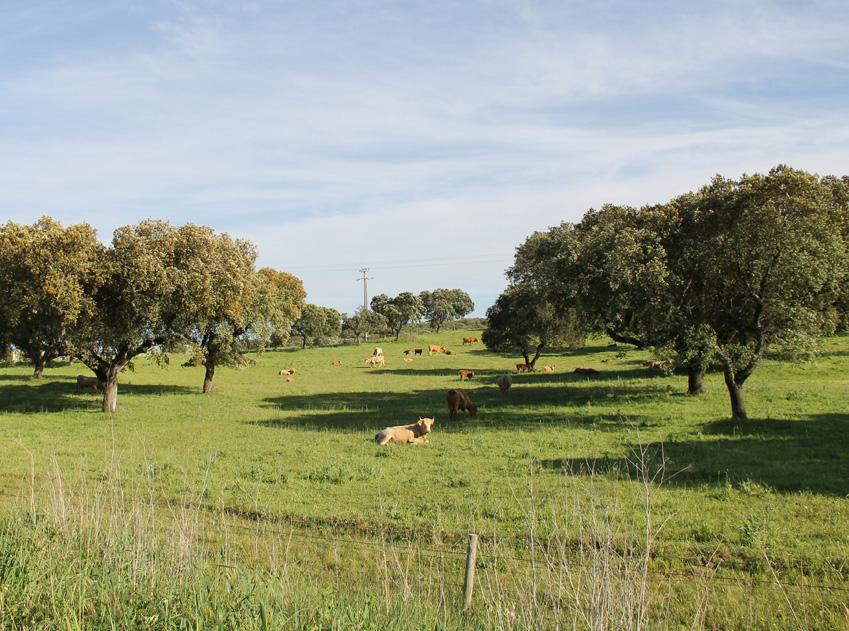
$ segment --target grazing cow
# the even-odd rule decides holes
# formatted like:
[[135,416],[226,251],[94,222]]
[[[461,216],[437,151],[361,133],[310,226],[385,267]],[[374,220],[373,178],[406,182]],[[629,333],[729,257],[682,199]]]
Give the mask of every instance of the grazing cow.
[[478,338],[474,337],[464,337],[462,343],[462,345],[473,344],[479,342]]
[[543,366],[543,372],[549,373],[553,373],[555,371],[556,365],[552,364],[548,365]]
[[293,368],[289,368],[291,369],[284,369],[279,371],[278,374],[280,376],[290,376],[295,374],[295,369]]
[[432,427],[435,422],[435,418],[420,418],[417,422],[409,425],[388,427],[376,434],[374,441],[377,444],[383,446],[393,442],[396,443],[403,443],[422,444],[428,442],[427,435],[432,431]]
[[448,404],[450,420],[455,420],[457,415],[457,410],[469,412],[472,417],[476,417],[477,413],[477,408],[466,393],[460,390],[452,390],[447,391],[446,398]]
[[503,374],[498,376],[496,382],[502,394],[506,393],[512,385],[512,377],[508,374]]
[[91,377],[83,375],[76,375],[77,388],[78,390],[89,389],[96,391],[101,390],[103,386],[99,380],[95,377]]
[[461,381],[468,380],[472,379],[473,378],[475,374],[473,371],[467,370],[459,370],[458,372]]
[[531,365],[527,363],[518,363],[517,365],[516,363],[516,368],[517,372],[521,373],[526,372],[530,372],[532,369]]
[[383,356],[383,349],[379,347],[374,347],[372,356],[376,357],[379,356]]
[[403,353],[404,356],[409,356],[413,351],[410,349],[406,349],[408,350],[404,350]]
[[423,351],[424,350],[420,348],[416,348],[415,350],[414,348],[414,355],[422,355]]
[[579,368],[574,368],[574,373],[588,375],[592,375],[599,374],[599,371],[593,368]]
[[446,350],[444,346],[440,345],[428,345],[428,351],[429,355],[431,355],[435,352],[440,353],[445,353]]
[[364,362],[372,367],[378,366],[385,366],[385,359],[383,355],[373,356],[365,359]]

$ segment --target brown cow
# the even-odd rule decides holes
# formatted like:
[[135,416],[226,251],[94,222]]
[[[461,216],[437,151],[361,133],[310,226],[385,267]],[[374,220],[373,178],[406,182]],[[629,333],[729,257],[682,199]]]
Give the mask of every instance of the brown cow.
[[416,348],[415,350],[414,348],[414,355],[422,355],[423,351],[424,350],[420,348]]
[[432,431],[432,427],[435,422],[435,418],[420,418],[417,422],[409,425],[401,426],[388,427],[381,431],[375,436],[374,440],[376,444],[383,446],[393,442],[398,443],[407,443],[420,444],[429,442],[426,435]]
[[460,380],[463,381],[468,379],[469,380],[473,378],[475,374],[473,371],[467,370],[459,370],[458,373],[460,377]]
[[508,374],[503,374],[498,376],[496,381],[499,388],[502,394],[506,393],[512,385],[512,377]]
[[455,351],[448,349],[443,350],[444,354],[450,356],[458,354]]
[[469,412],[472,417],[476,417],[477,413],[477,408],[472,402],[468,395],[462,391],[452,389],[447,392],[446,397],[449,409],[449,416],[450,420],[455,420],[457,415],[457,410]]
[[592,375],[599,374],[599,371],[593,368],[579,368],[574,368],[574,373],[588,375]]
[[552,364],[548,365],[543,366],[543,372],[549,373],[553,373],[555,371],[556,365]]
[[404,356],[409,356],[413,351],[410,349],[406,349],[408,350],[404,350],[403,353]]
[[526,372],[530,372],[532,369],[531,365],[527,363],[518,363],[520,364],[516,364],[516,368],[517,372],[521,373]]
[[103,386],[97,377],[91,377],[83,375],[76,375],[77,388],[78,390],[89,389],[96,391],[101,390]]
[[462,345],[473,344],[479,342],[478,338],[474,337],[464,337],[462,343]]
[[431,355],[435,352],[440,353],[444,353],[446,350],[444,346],[440,345],[428,345],[428,351],[429,355]]

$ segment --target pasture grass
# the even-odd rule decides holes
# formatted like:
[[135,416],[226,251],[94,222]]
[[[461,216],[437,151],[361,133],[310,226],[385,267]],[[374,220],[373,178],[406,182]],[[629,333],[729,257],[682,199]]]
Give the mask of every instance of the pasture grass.
[[[364,366],[373,345],[266,352],[247,370],[218,370],[213,394],[201,395],[202,368],[181,368],[179,357],[163,370],[143,360],[121,378],[118,413],[100,414],[98,394],[75,392],[74,375],[88,372],[78,364],[49,369],[41,381],[30,381],[28,366],[0,368],[0,552],[3,619],[30,625],[65,627],[64,618],[88,626],[226,626],[262,627],[271,620],[298,628],[529,627],[576,621],[584,627],[603,617],[611,628],[657,626],[834,628],[846,624],[849,580],[849,418],[847,402],[849,338],[829,338],[816,362],[796,366],[768,358],[745,386],[750,421],[732,424],[721,374],[708,374],[704,396],[687,397],[685,377],[645,369],[646,352],[610,348],[600,339],[581,349],[547,355],[538,364],[556,363],[557,372],[514,375],[514,387],[503,396],[493,382],[520,360],[459,342],[478,331],[453,331],[379,343],[388,358],[384,369]],[[483,545],[476,607],[465,617],[457,608],[467,532],[481,533]],[[384,426],[411,422],[424,415],[437,417],[429,445],[377,447],[371,439]],[[478,417],[447,421],[446,389],[464,388],[479,407]],[[401,361],[402,349],[443,343],[459,353]],[[475,379],[460,385],[458,369],[475,370]],[[297,370],[292,384],[276,374],[289,366]],[[574,367],[594,367],[600,375],[575,375]]]

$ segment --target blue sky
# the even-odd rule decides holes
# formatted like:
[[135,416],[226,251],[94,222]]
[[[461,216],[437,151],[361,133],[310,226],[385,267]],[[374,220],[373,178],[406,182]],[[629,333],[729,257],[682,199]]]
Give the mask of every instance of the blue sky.
[[350,311],[362,300],[356,269],[370,265],[373,293],[462,286],[472,294],[481,315],[501,290],[513,250],[527,235],[607,202],[638,204],[660,201],[703,184],[717,172],[732,177],[784,163],[824,174],[849,174],[849,2],[536,2],[525,0],[287,2],[0,0],[0,219],[30,222],[47,213],[67,223],[89,221],[106,240],[116,227],[148,217],[201,223],[256,242],[261,262],[302,276],[312,301]]

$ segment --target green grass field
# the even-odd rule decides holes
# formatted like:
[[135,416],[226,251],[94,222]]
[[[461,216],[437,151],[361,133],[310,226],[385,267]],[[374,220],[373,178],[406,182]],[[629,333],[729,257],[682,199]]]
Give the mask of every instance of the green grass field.
[[[364,367],[372,345],[266,352],[248,370],[218,370],[214,394],[201,395],[202,368],[156,367],[144,360],[121,378],[118,413],[111,418],[99,412],[99,394],[75,392],[74,375],[89,372],[78,364],[50,369],[40,382],[29,381],[26,365],[0,369],[0,494],[7,536],[53,553],[43,575],[78,577],[87,572],[129,580],[112,594],[166,588],[131,582],[117,552],[116,523],[130,527],[137,512],[155,525],[146,545],[178,550],[175,533],[203,547],[177,590],[194,608],[174,609],[202,626],[212,626],[221,610],[199,606],[198,586],[219,577],[204,595],[247,590],[223,626],[254,618],[303,628],[516,627],[589,623],[607,610],[592,581],[603,583],[611,601],[635,599],[638,619],[613,613],[608,626],[701,626],[711,628],[835,628],[849,625],[849,536],[849,338],[830,338],[816,363],[796,365],[766,360],[746,385],[749,422],[732,424],[722,375],[709,373],[704,397],[686,397],[686,376],[666,376],[644,367],[647,352],[612,350],[601,339],[578,351],[545,355],[537,365],[555,363],[557,372],[514,375],[514,388],[502,396],[494,381],[520,359],[460,345],[461,337],[479,332],[453,331],[379,343],[388,358],[385,368]],[[1,606],[15,626],[107,626],[100,608],[108,594],[92,588],[88,604],[56,605],[38,581],[15,582],[14,546],[0,555]],[[466,533],[478,532],[484,540],[474,613],[462,617],[457,606]],[[371,438],[385,426],[412,422],[421,416],[436,416],[429,445],[377,447]],[[213,569],[221,565],[274,575],[284,546],[291,575],[286,598],[271,596],[267,582]],[[156,602],[133,605],[123,598],[124,623],[176,629]],[[461,386],[479,407],[479,415],[448,422],[445,391]],[[402,349],[442,343],[459,352],[402,362]],[[417,560],[415,568],[387,560],[387,547]],[[30,570],[47,562],[42,554],[18,561]],[[596,573],[597,558],[615,559],[617,567]],[[475,370],[475,380],[460,386],[458,369]],[[424,553],[439,556],[444,564],[423,569]],[[536,554],[549,561],[543,573],[527,561]],[[586,377],[572,372],[576,366],[597,368],[601,374]],[[276,374],[289,366],[297,371],[291,384]],[[110,554],[103,551],[104,524],[110,524]],[[74,558],[99,558],[84,572]],[[633,585],[643,582],[648,593],[634,596]],[[417,596],[402,595],[415,583]]]

